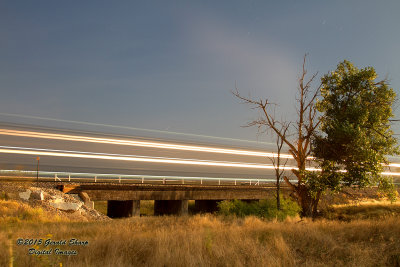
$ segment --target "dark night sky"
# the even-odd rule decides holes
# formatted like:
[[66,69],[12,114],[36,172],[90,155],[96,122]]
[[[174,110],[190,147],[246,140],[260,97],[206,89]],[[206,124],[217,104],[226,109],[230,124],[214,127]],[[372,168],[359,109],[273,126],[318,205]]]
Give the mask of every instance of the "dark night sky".
[[[399,1],[280,1],[151,1],[4,1],[0,1],[0,112],[21,114],[170,131],[255,140],[257,130],[239,127],[258,114],[237,101],[230,93],[236,82],[242,93],[258,97],[266,97],[279,104],[279,109],[285,118],[293,118],[297,78],[299,74],[304,53],[309,53],[308,62],[309,71],[323,74],[335,68],[339,62],[346,58],[359,67],[374,66],[382,78],[387,76],[396,92],[400,94],[400,30]],[[399,109],[394,113],[399,118]]]

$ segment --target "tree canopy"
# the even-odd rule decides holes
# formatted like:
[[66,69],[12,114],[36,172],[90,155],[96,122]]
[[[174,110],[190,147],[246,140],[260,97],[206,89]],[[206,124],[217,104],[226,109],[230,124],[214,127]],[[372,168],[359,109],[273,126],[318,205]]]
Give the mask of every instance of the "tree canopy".
[[[336,70],[324,75],[321,80],[321,98],[316,105],[318,110],[322,115],[320,121],[320,133],[316,135],[313,144],[313,150],[314,156],[320,159],[323,172],[322,176],[330,177],[329,182],[329,187],[336,187],[340,184],[346,186],[356,185],[362,187],[375,184],[388,185],[388,179],[380,175],[383,169],[383,164],[388,163],[386,156],[398,153],[397,141],[393,136],[389,119],[393,116],[392,108],[396,95],[393,89],[389,87],[387,80],[376,81],[377,75],[373,67],[359,69],[350,62],[346,60],[338,64]],[[346,172],[337,172],[338,168],[342,168]]]
[[[246,126],[256,126],[262,132],[269,130],[275,134],[278,142],[285,143],[296,164],[291,171],[297,179],[297,183],[293,183],[284,175],[284,180],[293,191],[294,195],[302,209],[301,215],[308,217],[316,215],[318,203],[322,194],[328,189],[337,190],[344,186],[350,186],[354,185],[362,187],[378,184],[389,192],[393,186],[389,177],[380,175],[384,167],[388,162],[386,156],[398,153],[397,141],[393,136],[389,119],[393,116],[392,107],[396,97],[395,93],[386,80],[377,81],[377,74],[371,66],[359,70],[350,62],[346,60],[338,64],[337,69],[323,76],[320,85],[314,90],[310,87],[317,74],[312,75],[310,79],[306,79],[305,55],[301,74],[298,82],[297,111],[298,116],[296,122],[287,122],[275,119],[275,110],[271,108],[272,103],[267,99],[258,100],[240,95],[237,89],[232,93],[238,98],[260,111],[260,117],[250,122]],[[314,156],[314,166],[318,164],[322,171],[309,170],[306,166],[311,156]]]

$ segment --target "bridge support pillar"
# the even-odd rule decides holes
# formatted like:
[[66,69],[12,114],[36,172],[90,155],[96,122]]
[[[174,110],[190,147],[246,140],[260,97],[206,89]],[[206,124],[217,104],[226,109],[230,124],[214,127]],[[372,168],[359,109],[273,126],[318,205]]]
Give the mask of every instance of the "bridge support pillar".
[[125,201],[109,200],[107,203],[107,215],[111,218],[121,218],[135,216],[140,216],[140,200],[129,200]]
[[187,215],[188,213],[188,200],[155,200],[154,203],[154,215]]
[[195,200],[195,208],[196,212],[203,213],[212,213],[218,211],[218,203],[221,201],[217,200]]

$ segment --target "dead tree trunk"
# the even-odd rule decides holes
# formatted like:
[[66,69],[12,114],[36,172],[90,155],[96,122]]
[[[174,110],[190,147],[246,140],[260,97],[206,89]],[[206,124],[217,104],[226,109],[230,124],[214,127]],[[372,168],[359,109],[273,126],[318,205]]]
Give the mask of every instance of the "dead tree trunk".
[[[245,127],[257,126],[259,131],[263,132],[267,131],[271,131],[289,147],[289,152],[293,157],[297,166],[292,171],[297,179],[297,184],[290,183],[289,179],[285,178],[286,183],[290,186],[295,194],[298,202],[302,209],[302,216],[309,217],[313,217],[313,210],[316,211],[319,199],[312,196],[309,188],[305,182],[306,168],[306,161],[311,153],[311,140],[320,122],[317,116],[317,110],[315,106],[315,101],[319,91],[320,86],[313,92],[311,89],[311,84],[317,74],[315,74],[307,81],[304,80],[307,73],[305,68],[306,54],[303,61],[302,70],[299,80],[297,102],[297,110],[298,118],[295,123],[278,121],[275,116],[275,112],[270,108],[273,104],[267,99],[255,100],[249,97],[244,97],[240,95],[238,89],[232,92],[236,97],[240,99],[245,103],[260,111],[262,115],[257,119],[248,123]],[[288,128],[282,127],[284,124]]]
[[[277,210],[281,210],[280,199],[280,184],[281,180],[284,170],[285,169],[280,167],[285,167],[287,163],[288,159],[287,158],[283,164],[281,162],[282,158],[281,157],[281,152],[284,144],[284,140],[278,136],[276,140],[276,144],[277,150],[276,157],[274,156],[270,158],[275,170],[276,184],[276,194]],[[282,125],[281,129],[280,129],[283,134],[286,135],[286,133],[289,127],[289,125]]]

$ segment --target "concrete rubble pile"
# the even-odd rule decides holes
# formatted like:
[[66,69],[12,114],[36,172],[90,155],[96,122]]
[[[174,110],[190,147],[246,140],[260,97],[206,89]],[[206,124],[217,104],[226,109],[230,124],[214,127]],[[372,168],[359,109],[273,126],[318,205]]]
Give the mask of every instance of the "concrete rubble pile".
[[89,197],[86,193],[74,194],[65,194],[60,191],[53,188],[39,187],[29,187],[19,186],[9,183],[11,184],[0,186],[6,199],[17,200],[24,202],[32,206],[39,206],[48,211],[58,214],[62,214],[66,216],[77,216],[81,217],[85,220],[108,220],[108,217],[94,209],[94,202],[90,201]]

